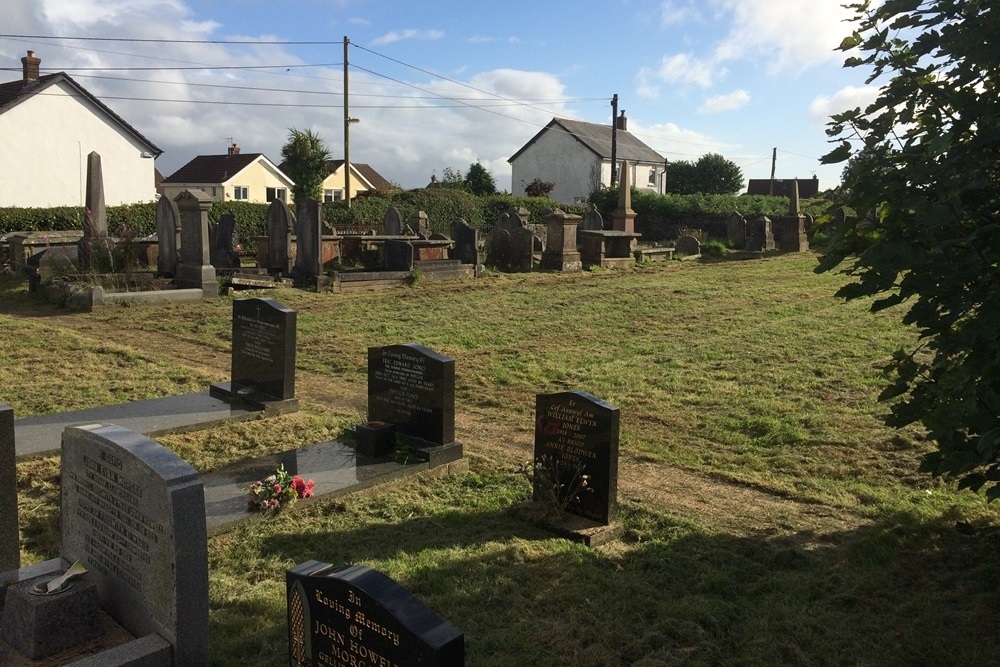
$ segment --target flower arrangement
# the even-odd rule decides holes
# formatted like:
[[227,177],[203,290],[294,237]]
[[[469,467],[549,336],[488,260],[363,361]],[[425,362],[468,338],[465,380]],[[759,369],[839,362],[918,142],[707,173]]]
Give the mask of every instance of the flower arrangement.
[[298,498],[308,498],[313,495],[314,481],[310,480],[306,481],[298,475],[291,476],[281,463],[272,475],[253,483],[248,490],[247,511],[258,511],[264,514],[275,514],[284,507],[292,505]]

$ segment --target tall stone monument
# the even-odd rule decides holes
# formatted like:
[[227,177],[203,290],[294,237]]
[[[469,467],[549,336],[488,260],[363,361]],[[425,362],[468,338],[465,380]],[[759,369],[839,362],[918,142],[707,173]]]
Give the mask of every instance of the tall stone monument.
[[320,279],[323,274],[321,256],[323,230],[322,223],[322,204],[315,199],[308,197],[304,197],[296,200],[296,257],[293,272],[296,282],[302,285],[319,286]]
[[81,270],[86,270],[93,266],[95,258],[108,253],[110,249],[109,243],[101,161],[101,156],[95,151],[88,153],[85,202],[85,215],[83,223],[83,237],[78,244],[78,259]]
[[547,231],[546,247],[542,254],[540,267],[544,269],[569,272],[582,270],[582,262],[580,253],[577,247],[577,229],[582,216],[566,213],[560,209],[556,209],[545,216]]
[[195,189],[182,192],[174,200],[179,210],[181,223],[181,238],[180,261],[177,272],[176,281],[179,287],[201,289],[205,297],[213,297],[219,295],[219,286],[216,280],[216,272],[210,261],[210,246],[208,222],[208,211],[212,204],[212,199],[203,191]]
[[155,215],[158,246],[157,271],[159,275],[172,277],[176,274],[179,262],[179,253],[181,245],[181,227],[179,210],[175,202],[166,197],[161,197],[157,203]]
[[269,206],[267,218],[268,254],[267,267],[269,274],[281,276],[290,276],[292,271],[292,242],[296,220],[287,204],[276,198]]

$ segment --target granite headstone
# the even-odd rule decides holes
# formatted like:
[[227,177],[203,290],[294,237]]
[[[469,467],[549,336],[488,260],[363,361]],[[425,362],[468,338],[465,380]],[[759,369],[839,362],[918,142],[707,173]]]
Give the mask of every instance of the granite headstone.
[[414,248],[412,244],[406,240],[396,239],[390,239],[385,241],[383,248],[383,268],[388,271],[411,271],[413,268],[414,256]]
[[291,247],[295,224],[295,217],[286,203],[278,199],[274,199],[269,206],[267,217],[268,257],[266,267],[270,273],[281,276],[287,276],[291,274],[292,265],[291,261],[292,256]]
[[[617,511],[617,482],[620,410],[582,391],[536,395],[536,410],[534,456],[536,464],[543,459],[561,483],[572,484],[575,480],[568,478],[578,475],[589,475],[589,490],[581,493],[567,506],[565,511],[607,526]],[[542,475],[535,474],[534,497],[539,498],[542,492],[538,485],[545,482]]]
[[293,399],[295,395],[296,324],[297,312],[270,298],[233,299],[232,334],[232,378],[233,390],[238,394],[245,388],[279,400]]
[[181,230],[180,213],[176,203],[166,197],[161,197],[157,203],[155,214],[157,239],[158,243],[157,272],[162,276],[175,276],[178,267],[181,238]]
[[403,225],[401,215],[398,209],[391,207],[386,212],[383,221],[383,235],[390,236],[397,236],[401,234]]
[[286,590],[289,649],[289,664],[293,667],[359,666],[363,665],[449,667],[464,666],[464,635],[392,579],[381,573],[362,566],[334,565],[309,560],[286,572]]
[[417,343],[402,344],[368,348],[368,419],[372,422],[385,422],[394,425],[397,432],[416,438],[434,445],[447,445],[454,442],[455,399],[455,362]]
[[470,264],[477,267],[480,263],[478,230],[463,219],[458,219],[452,222],[452,236],[454,240],[453,259],[456,259],[463,264]]

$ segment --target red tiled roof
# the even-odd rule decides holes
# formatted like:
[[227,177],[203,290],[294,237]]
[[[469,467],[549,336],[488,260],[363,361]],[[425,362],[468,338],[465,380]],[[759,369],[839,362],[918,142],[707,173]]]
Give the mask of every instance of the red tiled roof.
[[259,158],[263,157],[263,153],[241,153],[233,155],[201,155],[196,157],[169,176],[163,179],[162,183],[169,184],[175,183],[182,184],[220,184],[227,181]]

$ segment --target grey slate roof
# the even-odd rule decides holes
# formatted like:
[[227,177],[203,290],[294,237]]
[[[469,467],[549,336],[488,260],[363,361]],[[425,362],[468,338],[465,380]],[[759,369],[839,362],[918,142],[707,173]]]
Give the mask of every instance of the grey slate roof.
[[22,79],[0,84],[0,115],[8,110],[61,81],[65,81],[75,90],[77,95],[88,100],[107,115],[124,130],[148,148],[154,156],[158,156],[164,152],[113,111],[64,72],[39,76],[37,80],[26,85]]
[[[601,159],[611,159],[611,126],[561,118],[554,118],[547,125],[510,158],[507,162],[511,162],[546,132],[554,131],[568,133]],[[626,130],[618,130],[616,139],[617,159],[633,162],[662,164],[666,159]]]

